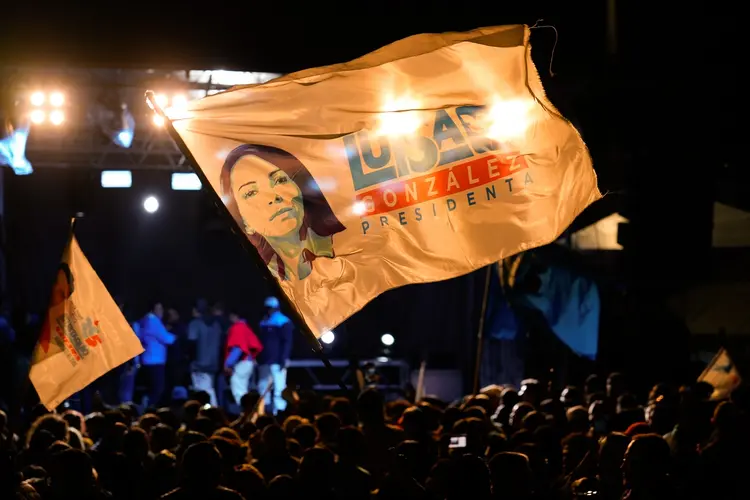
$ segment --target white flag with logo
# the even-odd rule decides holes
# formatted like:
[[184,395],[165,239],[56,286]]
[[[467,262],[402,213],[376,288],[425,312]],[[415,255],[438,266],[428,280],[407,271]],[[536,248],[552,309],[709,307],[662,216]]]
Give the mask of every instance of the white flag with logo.
[[478,29],[473,32],[417,35],[395,43],[352,62],[299,72],[257,85],[242,86],[191,103],[186,110],[166,109],[167,116],[202,170],[286,294],[316,335],[329,331],[384,291],[407,284],[431,282],[457,277],[521,251],[555,241],[580,212],[600,196],[588,151],[576,129],[549,103],[530,55],[528,27],[509,26]]
[[34,353],[30,373],[30,378],[39,395],[41,402],[51,411],[67,398],[81,390],[106,373],[143,352],[141,343],[81,250],[75,237],[71,235],[57,273],[50,303]]
[[717,400],[726,399],[741,383],[741,378],[737,369],[726,350],[723,347],[708,365],[698,379],[699,382],[706,382],[712,385],[715,389],[710,399]]

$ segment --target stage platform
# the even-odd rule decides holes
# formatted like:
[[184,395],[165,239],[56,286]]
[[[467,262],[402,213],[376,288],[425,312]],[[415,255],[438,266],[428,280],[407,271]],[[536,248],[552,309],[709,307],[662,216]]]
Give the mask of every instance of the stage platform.
[[[339,378],[348,388],[352,387],[356,380],[350,361],[334,359],[330,360],[333,370],[328,370],[320,359],[299,359],[290,361],[287,372],[287,382],[288,386],[300,389],[310,389],[321,392],[328,392],[341,390],[338,384]],[[381,392],[392,393],[402,391],[410,381],[410,367],[405,361],[386,358],[359,360],[359,367],[372,362],[380,376],[381,382],[377,387]]]

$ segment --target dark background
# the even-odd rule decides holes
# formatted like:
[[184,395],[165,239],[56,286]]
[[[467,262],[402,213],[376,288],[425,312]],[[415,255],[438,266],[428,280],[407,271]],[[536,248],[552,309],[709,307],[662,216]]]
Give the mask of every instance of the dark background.
[[[746,43],[739,33],[739,16],[728,2],[699,2],[670,6],[618,1],[616,51],[607,46],[607,1],[513,2],[362,2],[276,3],[215,4],[167,3],[147,6],[126,2],[86,9],[35,2],[5,8],[0,20],[0,64],[139,68],[152,67],[241,69],[251,71],[286,72],[348,60],[408,35],[424,32],[460,31],[487,25],[542,22],[557,27],[559,42],[551,29],[535,30],[532,39],[534,57],[552,102],[577,125],[589,146],[605,197],[581,216],[578,226],[617,210],[632,222],[622,231],[623,255],[598,268],[601,280],[613,286],[612,299],[603,306],[603,360],[613,367],[648,366],[669,375],[680,362],[686,333],[664,310],[664,298],[675,290],[710,278],[712,205],[716,199],[740,208],[750,201],[748,171],[739,155],[741,121],[740,55]],[[111,292],[133,302],[157,296],[184,309],[198,295],[244,307],[253,319],[268,287],[202,193],[170,193],[168,173],[136,172],[132,190],[101,190],[96,171],[40,169],[26,179],[5,172],[5,205],[11,279],[19,294],[35,308],[44,303],[72,212],[87,213],[79,228],[80,243]],[[470,368],[483,275],[475,273],[461,279],[388,292],[346,323],[339,354],[374,350],[383,331],[395,333],[400,354],[416,360],[427,350],[437,366],[443,361]],[[162,193],[159,213],[148,217],[139,206],[144,195]]]

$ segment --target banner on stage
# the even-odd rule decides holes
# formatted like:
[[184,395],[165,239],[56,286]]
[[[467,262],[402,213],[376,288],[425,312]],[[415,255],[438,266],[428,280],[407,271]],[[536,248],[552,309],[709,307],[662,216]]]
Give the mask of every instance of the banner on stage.
[[457,277],[521,251],[554,241],[583,209],[601,197],[588,151],[577,130],[549,103],[530,55],[528,27],[507,25],[460,33],[416,35],[385,47],[352,62],[299,72],[258,85],[241,86],[191,103],[186,111],[166,110],[174,126],[209,181],[311,329],[318,336],[342,322],[385,290],[413,283],[432,282]]
[[51,411],[69,397],[78,392],[106,373],[143,352],[141,343],[83,253],[75,237],[71,235],[58,270],[48,311],[33,356],[30,378],[38,393],[42,403]]

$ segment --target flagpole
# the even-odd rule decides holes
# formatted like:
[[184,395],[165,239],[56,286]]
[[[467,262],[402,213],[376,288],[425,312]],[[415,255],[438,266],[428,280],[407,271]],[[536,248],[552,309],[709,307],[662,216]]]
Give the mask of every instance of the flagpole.
[[[220,210],[223,215],[231,221],[230,226],[232,233],[236,234],[246,252],[253,260],[256,266],[263,274],[266,279],[270,282],[276,296],[286,304],[294,322],[299,326],[303,335],[310,344],[314,353],[320,358],[326,368],[333,373],[334,369],[324,352],[322,346],[310,329],[294,304],[290,301],[277,280],[271,273],[255,247],[252,245],[235,219],[229,212],[218,194],[212,187],[210,182],[182,138],[173,126],[172,122],[161,107],[157,104],[154,92],[149,90],[145,95],[147,103],[152,110],[164,119],[165,126],[170,136],[180,151],[185,157],[204,187],[207,187],[206,191],[210,192],[215,206]],[[349,390],[339,376],[336,384],[345,392]]]
[[478,327],[477,334],[477,342],[474,377],[473,384],[473,393],[478,394],[479,392],[481,368],[481,364],[483,352],[483,347],[484,343],[483,336],[485,319],[489,293],[492,265],[486,266],[485,280],[482,300]]

